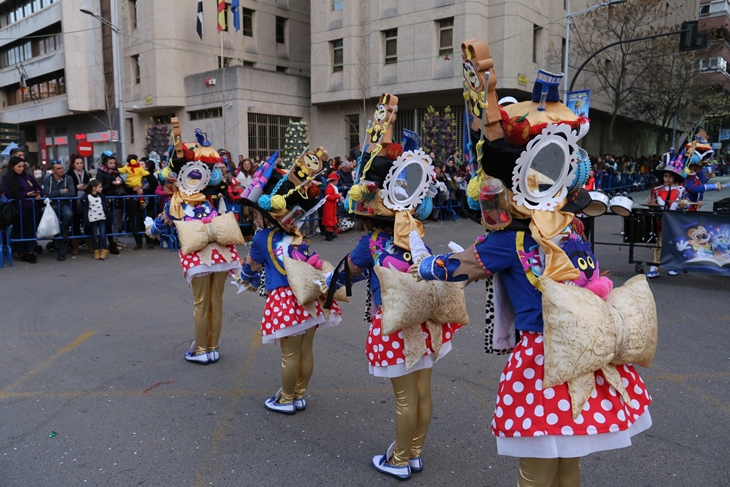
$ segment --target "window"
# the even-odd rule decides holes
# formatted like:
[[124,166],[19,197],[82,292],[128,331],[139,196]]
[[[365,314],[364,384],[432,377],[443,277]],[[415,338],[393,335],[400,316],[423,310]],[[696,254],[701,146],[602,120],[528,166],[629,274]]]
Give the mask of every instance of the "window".
[[60,0],[25,0],[18,2],[3,2],[6,4],[10,4],[10,6],[0,10],[0,28],[2,28],[19,21],[48,6],[59,1]]
[[537,64],[538,60],[537,56],[538,52],[539,34],[542,29],[540,26],[533,24],[533,35],[532,58],[532,62]]
[[339,72],[343,71],[343,40],[339,39],[331,42],[332,47],[333,65],[333,72]]
[[267,158],[276,151],[284,147],[285,139],[285,133],[290,120],[298,121],[302,119],[291,117],[253,113],[248,112],[248,129],[249,157],[253,158],[257,155],[264,159]]
[[357,114],[346,116],[346,119],[348,127],[347,129],[348,137],[349,149],[356,147],[360,143],[359,124],[359,115]]
[[218,62],[218,68],[221,69],[226,68],[232,66],[236,64],[234,58],[228,57],[221,58],[221,56],[217,56]]
[[242,30],[244,36],[253,37],[253,17],[254,11],[250,9],[244,8],[241,9],[242,21]]
[[699,17],[706,17],[710,15],[710,4],[703,4],[705,5],[700,5],[700,8]]
[[134,74],[136,84],[140,84],[141,80],[141,72],[139,59],[139,55],[133,55],[135,56],[131,56],[132,64],[132,70]]
[[563,39],[562,38],[561,55],[561,60],[562,72],[564,73],[566,68],[565,65],[566,42],[566,41],[567,40]]
[[344,0],[333,0],[333,11],[342,10],[343,8],[343,4]]
[[131,18],[132,28],[137,28],[138,26],[138,1],[136,0],[131,0],[130,4],[130,8]]
[[438,56],[445,56],[453,53],[453,31],[454,19],[451,18],[438,21],[439,39],[439,49]]
[[285,36],[286,18],[276,16],[276,42],[283,44],[285,43]]
[[390,29],[383,32],[385,40],[385,64],[393,64],[397,63],[397,29]]
[[288,68],[284,66],[276,66],[276,70],[277,72],[286,73],[288,72]]
[[222,117],[222,108],[220,107],[213,108],[200,110],[188,112],[190,117],[190,121],[206,119],[217,118]]
[[134,144],[135,143],[134,134],[134,119],[130,118],[129,120],[128,118],[129,125],[128,129],[129,133],[129,140],[130,144]]
[[245,59],[243,62],[243,66],[246,67],[255,67],[255,63],[251,61],[246,61]]
[[27,81],[27,90],[21,90],[19,83],[11,86],[5,89],[5,93],[7,97],[7,102],[8,106],[40,100],[65,94],[65,82],[63,70]]

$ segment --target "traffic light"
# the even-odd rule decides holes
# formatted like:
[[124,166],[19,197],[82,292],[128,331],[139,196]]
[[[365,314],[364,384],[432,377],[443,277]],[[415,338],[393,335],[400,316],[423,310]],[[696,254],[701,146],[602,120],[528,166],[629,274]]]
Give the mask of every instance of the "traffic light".
[[708,38],[707,34],[698,34],[698,21],[688,21],[681,24],[681,28],[682,32],[680,36],[680,40],[679,51],[682,52],[692,51],[707,48]]

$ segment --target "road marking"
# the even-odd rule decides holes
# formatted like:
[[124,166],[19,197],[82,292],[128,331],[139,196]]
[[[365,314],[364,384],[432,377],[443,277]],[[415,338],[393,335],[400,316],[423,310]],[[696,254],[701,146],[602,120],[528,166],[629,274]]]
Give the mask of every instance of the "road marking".
[[0,392],[0,394],[9,392],[17,387],[24,382],[37,375],[41,371],[48,367],[53,362],[65,354],[75,349],[81,344],[96,334],[97,330],[90,330],[83,333],[71,342],[62,348],[51,357],[9,385],[4,388]]
[[[211,484],[216,480],[219,470],[217,467],[216,460],[219,450],[220,444],[224,441],[229,425],[234,423],[227,420],[233,417],[236,405],[240,396],[238,395],[229,395],[224,406],[223,414],[219,416],[218,424],[211,435],[211,444],[210,449],[206,458],[201,464],[200,468],[196,474],[197,485],[201,486]],[[244,392],[243,386],[249,375],[256,353],[262,342],[260,329],[257,329],[249,342],[247,357],[236,384],[234,390]]]

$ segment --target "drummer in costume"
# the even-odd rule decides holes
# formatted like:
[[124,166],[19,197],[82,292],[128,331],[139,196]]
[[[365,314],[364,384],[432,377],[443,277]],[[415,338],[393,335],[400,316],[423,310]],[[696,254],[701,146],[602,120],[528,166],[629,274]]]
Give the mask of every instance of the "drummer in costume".
[[[500,454],[520,458],[519,487],[580,486],[580,457],[594,452],[630,446],[631,437],[652,425],[648,409],[652,399],[629,359],[648,366],[656,348],[656,310],[646,279],[642,274],[617,290],[606,276],[601,276],[598,263],[582,233],[582,224],[573,215],[591,202],[580,181],[575,181],[579,139],[588,132],[589,120],[576,117],[557,99],[561,74],[540,73],[531,100],[501,107],[503,118],[497,128],[506,135],[514,131],[509,123],[529,119],[525,137],[493,137],[494,131],[471,130],[472,156],[478,162],[468,189],[470,214],[488,230],[466,251],[434,256],[413,255],[418,263],[410,269],[418,279],[465,282],[487,279],[487,353],[510,354],[500,381],[491,429]],[[621,357],[625,346],[613,338],[632,331],[636,327],[647,326],[635,335],[643,354]],[[641,314],[638,324],[613,321],[614,307],[625,310],[621,316]],[[462,45],[462,49],[475,48],[488,58],[488,46],[475,39]],[[596,341],[614,344],[619,350],[592,346]],[[644,299],[634,304],[634,295]]]
[[[349,192],[345,205],[349,212],[359,216],[368,232],[338,267],[337,272],[326,281],[331,292],[340,287],[367,279],[368,291],[366,318],[370,325],[365,349],[371,376],[390,378],[396,400],[395,441],[372,459],[372,466],[381,473],[404,479],[423,469],[422,453],[432,414],[431,385],[432,365],[450,351],[453,334],[461,325],[438,320],[427,313],[410,324],[398,316],[414,315],[401,307],[407,302],[420,311],[436,304],[424,302],[425,293],[415,289],[398,288],[398,283],[413,287],[413,281],[407,273],[412,262],[409,234],[412,230],[423,237],[425,232],[421,222],[427,219],[433,206],[432,196],[436,194],[435,175],[430,158],[421,150],[418,135],[408,131],[405,146],[391,142],[397,107],[397,97],[383,93],[368,132],[368,142],[357,171],[355,183]],[[464,307],[461,323],[466,324],[468,318]],[[464,293],[460,286],[455,292]]]
[[[685,178],[684,163],[685,152],[677,154],[672,150],[663,155],[661,162],[653,172],[662,183],[652,189],[646,203],[661,210],[684,210],[689,206],[687,193],[683,183]],[[661,220],[657,224],[657,244],[653,251],[654,262],[661,262]],[[646,275],[650,278],[660,277],[659,266],[651,266]],[[667,271],[670,276],[678,276],[678,271],[671,269]]]
[[[257,225],[259,229],[254,236],[250,252],[235,283],[239,285],[239,293],[245,289],[256,292],[261,286],[267,295],[261,326],[262,343],[281,343],[281,387],[275,395],[265,401],[265,407],[271,411],[290,414],[306,409],[307,404],[304,396],[314,368],[313,341],[316,329],[336,326],[341,320],[341,312],[337,303],[333,303],[331,311],[323,310],[319,300],[320,286],[314,283],[315,278],[306,278],[308,271],[313,271],[321,280],[321,274],[316,274],[325,264],[304,239],[299,229],[304,219],[315,214],[326,199],[319,200],[320,188],[312,182],[322,169],[321,153],[305,152],[297,159],[288,173],[280,174],[271,160],[254,175],[254,179],[244,195],[243,203],[257,210]],[[299,283],[316,291],[315,295],[299,292]]]
[[175,179],[175,189],[161,214],[154,221],[148,216],[145,221],[148,236],[159,238],[166,226],[174,222],[181,246],[179,254],[183,274],[193,291],[194,305],[195,339],[185,357],[187,361],[199,364],[215,363],[220,359],[219,344],[223,318],[222,297],[228,273],[237,274],[241,266],[235,244],[245,244],[233,213],[219,214],[204,193],[209,184],[215,164],[222,160],[203,132],[196,128],[196,143],[189,149],[182,144],[178,135],[170,153],[172,159],[166,169],[168,177]]

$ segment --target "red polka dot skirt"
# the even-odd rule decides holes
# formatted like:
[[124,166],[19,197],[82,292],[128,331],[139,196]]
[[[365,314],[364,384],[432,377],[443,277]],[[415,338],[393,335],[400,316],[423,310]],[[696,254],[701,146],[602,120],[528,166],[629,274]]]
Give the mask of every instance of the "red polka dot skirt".
[[595,373],[596,387],[579,416],[573,420],[568,385],[564,383],[552,388],[543,388],[544,366],[544,347],[542,334],[525,331],[511,354],[501,377],[491,430],[496,437],[535,437],[547,435],[593,435],[625,431],[647,411],[652,399],[641,378],[632,365],[623,365],[616,367],[631,399],[632,407],[625,403],[623,398],[605,379],[601,371]]
[[401,331],[386,336],[382,334],[382,310],[379,305],[372,319],[367,338],[366,353],[371,373],[376,376],[397,377],[419,369],[429,367],[439,358],[445,355],[451,348],[450,342],[455,332],[462,326],[458,324],[449,323],[442,325],[442,346],[439,357],[433,357],[434,352],[432,348],[430,334],[425,324],[421,325],[426,341],[427,350],[424,356],[427,360],[421,359],[423,363],[414,365],[411,369],[405,370],[405,360],[403,335]]
[[211,260],[211,266],[208,266],[200,261],[199,254],[197,251],[186,254],[179,251],[181,266],[185,278],[189,281],[197,275],[207,274],[211,272],[218,272],[227,271],[240,266],[239,255],[234,245],[225,246],[231,254],[230,262],[227,262],[216,249],[212,249]]
[[309,328],[316,326],[323,328],[335,326],[341,321],[341,310],[337,302],[332,303],[329,319],[326,319],[319,302],[315,302],[317,316],[312,316],[295,297],[290,287],[284,286],[269,292],[264,310],[261,327],[263,343],[270,343],[278,339],[303,333]]

